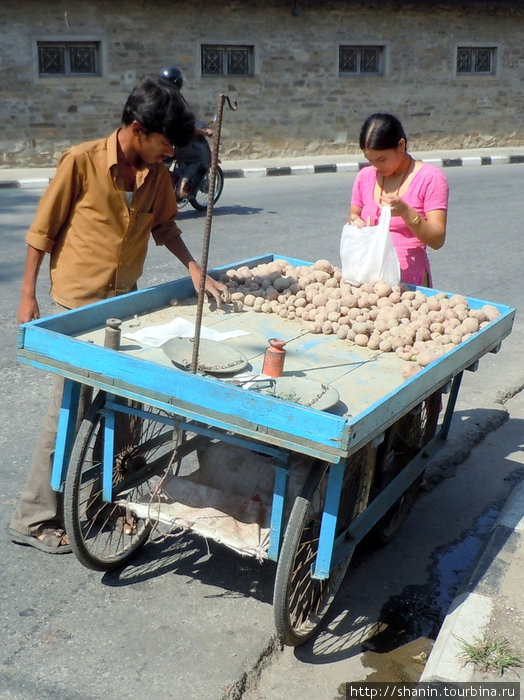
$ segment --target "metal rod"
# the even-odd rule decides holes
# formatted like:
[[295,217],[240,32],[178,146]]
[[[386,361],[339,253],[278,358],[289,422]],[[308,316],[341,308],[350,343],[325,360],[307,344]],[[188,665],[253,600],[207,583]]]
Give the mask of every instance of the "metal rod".
[[210,237],[214,200],[216,175],[219,156],[219,150],[224,102],[227,101],[229,108],[233,111],[237,109],[237,102],[232,103],[229,96],[219,93],[217,103],[217,114],[216,123],[213,133],[213,141],[211,165],[209,175],[209,186],[207,206],[201,265],[201,274],[198,292],[197,307],[195,322],[194,342],[192,351],[191,372],[195,374],[198,366],[198,356],[200,340],[203,306],[205,295],[205,282],[207,273]]

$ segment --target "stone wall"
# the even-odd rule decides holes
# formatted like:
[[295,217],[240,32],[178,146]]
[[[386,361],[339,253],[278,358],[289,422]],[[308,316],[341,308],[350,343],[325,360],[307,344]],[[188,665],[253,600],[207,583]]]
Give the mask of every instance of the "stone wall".
[[[185,95],[198,115],[208,119],[214,114],[218,92],[238,100],[237,112],[224,111],[221,156],[228,159],[288,154],[335,153],[357,150],[358,133],[365,116],[376,111],[391,111],[402,119],[413,149],[521,145],[524,141],[524,52],[522,48],[524,9],[521,3],[431,3],[315,1],[299,1],[300,13],[295,17],[290,0],[224,0],[219,3],[202,0],[129,0],[124,5],[100,0],[2,0],[0,10],[0,167],[55,164],[59,153],[70,144],[104,135],[117,127],[126,96],[141,75],[171,64],[180,65],[186,76]],[[38,79],[36,68],[36,39],[100,38],[103,48],[103,73],[101,77]],[[200,77],[200,43],[249,44],[255,46],[255,76],[242,78]],[[338,45],[353,42],[387,46],[387,71],[383,77],[341,77],[338,72]],[[497,76],[456,77],[454,68],[457,45],[498,46]]]

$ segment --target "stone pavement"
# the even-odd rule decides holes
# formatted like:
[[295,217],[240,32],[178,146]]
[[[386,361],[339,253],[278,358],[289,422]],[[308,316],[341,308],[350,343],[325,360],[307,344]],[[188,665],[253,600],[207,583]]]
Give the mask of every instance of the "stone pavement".
[[[453,601],[423,672],[421,680],[466,681],[495,680],[469,663],[464,663],[462,641],[472,642],[483,637],[507,637],[514,653],[524,658],[524,479],[513,487],[507,502],[486,539],[483,548]],[[221,165],[226,177],[241,178],[357,171],[365,162],[361,153],[341,155],[323,155],[251,160],[223,161]],[[507,457],[524,468],[524,440],[521,427],[524,420],[524,392],[521,391],[506,403],[510,418],[498,429],[488,434],[484,441],[474,448],[466,460],[490,460],[498,445],[519,445],[519,450]],[[441,167],[500,165],[524,162],[524,147],[501,148],[462,151],[412,152],[414,156]],[[45,187],[54,172],[54,168],[0,169],[0,188],[22,188]],[[515,681],[524,676],[524,667],[504,674],[503,680]]]

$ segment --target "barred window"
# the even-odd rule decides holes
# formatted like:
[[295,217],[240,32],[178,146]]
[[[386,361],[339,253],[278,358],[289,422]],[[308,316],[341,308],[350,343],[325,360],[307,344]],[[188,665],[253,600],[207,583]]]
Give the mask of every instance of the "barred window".
[[457,47],[457,74],[466,75],[495,75],[495,66],[496,48],[492,47],[485,47],[481,48],[475,47]]
[[38,51],[38,71],[40,77],[65,76],[100,76],[100,42],[54,42],[38,41],[37,45]]
[[201,45],[201,72],[202,76],[219,76],[223,75],[238,76],[253,76],[254,46]]
[[339,74],[346,75],[384,75],[384,46],[371,46],[341,45],[339,48]]

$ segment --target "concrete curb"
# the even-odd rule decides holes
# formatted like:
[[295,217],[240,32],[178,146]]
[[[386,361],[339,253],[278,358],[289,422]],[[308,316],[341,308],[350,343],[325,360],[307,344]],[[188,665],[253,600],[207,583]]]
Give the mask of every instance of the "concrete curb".
[[499,593],[504,579],[515,558],[515,552],[524,549],[524,481],[520,481],[512,490],[485,542],[482,550],[452,603],[444,621],[422,675],[419,681],[471,682],[474,678],[475,670],[472,664],[464,665],[462,659],[462,640],[469,642],[482,637],[483,633],[490,621],[493,609],[493,601]]
[[26,189],[47,187],[51,179],[50,177],[48,178],[42,178],[26,179],[12,180],[0,181],[0,189],[15,188],[22,189]]
[[[306,163],[278,166],[257,166],[255,160],[248,166],[235,168],[230,160],[228,165],[223,167],[224,177],[232,179],[266,177],[294,175],[306,175],[332,173],[357,172],[368,165],[367,161],[348,161],[342,160],[337,162],[335,158],[335,162],[317,163]],[[473,167],[491,165],[502,165],[524,163],[524,154],[500,154],[498,155],[475,155],[459,157],[423,157],[424,162],[429,163],[441,168],[456,167]],[[47,187],[52,177],[42,177],[40,178],[24,178],[8,180],[0,180],[0,189],[9,188],[29,189]]]
[[[370,164],[365,161],[355,161],[353,162],[339,162],[320,164],[305,164],[275,167],[253,167],[233,169],[224,169],[224,177],[229,178],[240,178],[276,176],[334,173],[343,172],[356,172]],[[452,158],[423,158],[424,162],[443,168],[449,167],[497,165],[524,163],[524,155],[514,154],[505,154],[490,156],[471,156]]]

